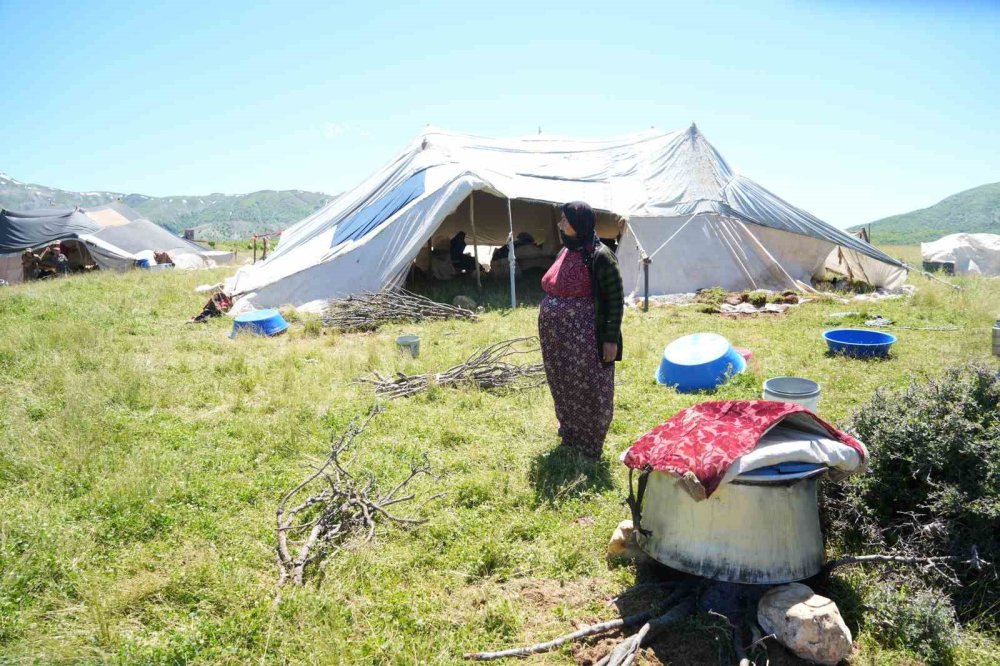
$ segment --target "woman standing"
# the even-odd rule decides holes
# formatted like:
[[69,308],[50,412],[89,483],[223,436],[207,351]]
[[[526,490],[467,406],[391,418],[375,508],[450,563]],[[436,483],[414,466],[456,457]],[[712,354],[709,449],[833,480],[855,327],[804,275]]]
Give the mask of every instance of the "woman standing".
[[595,460],[600,458],[605,437],[613,416],[614,363],[622,358],[621,322],[623,315],[623,284],[616,257],[598,238],[595,231],[596,217],[590,206],[582,202],[574,202],[561,206],[562,215],[558,225],[564,247],[541,281],[545,296],[539,310],[539,334],[546,376],[553,397],[562,443]]

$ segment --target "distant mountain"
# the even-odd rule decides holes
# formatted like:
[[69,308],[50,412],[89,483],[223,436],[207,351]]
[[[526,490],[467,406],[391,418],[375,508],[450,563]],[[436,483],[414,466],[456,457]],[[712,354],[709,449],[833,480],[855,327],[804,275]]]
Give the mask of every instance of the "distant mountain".
[[931,207],[881,219],[871,223],[871,242],[886,244],[912,244],[935,240],[945,235],[962,232],[969,233],[987,233],[1000,234],[1000,182],[974,188],[948,197]]
[[332,200],[332,196],[322,193],[294,190],[275,191],[267,190],[241,195],[214,194],[201,196],[152,197],[140,194],[126,194],[102,191],[92,192],[71,192],[39,185],[22,183],[0,172],[0,207],[12,210],[27,210],[41,208],[64,208],[98,206],[119,199],[147,218],[179,234],[188,228],[196,228],[198,239],[213,240],[235,240],[247,238],[254,234],[281,230],[302,219]]

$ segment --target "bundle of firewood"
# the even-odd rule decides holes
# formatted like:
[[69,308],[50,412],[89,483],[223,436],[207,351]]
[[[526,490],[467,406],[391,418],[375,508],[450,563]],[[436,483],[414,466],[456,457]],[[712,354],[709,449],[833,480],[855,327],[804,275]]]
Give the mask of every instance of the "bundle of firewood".
[[[381,410],[377,406],[363,422],[352,421],[346,432],[332,443],[331,450],[325,461],[315,467],[314,471],[282,498],[276,512],[276,526],[279,573],[278,588],[291,579],[296,585],[302,585],[307,565],[335,554],[351,542],[358,546],[374,539],[377,522],[413,525],[424,523],[424,519],[396,515],[390,507],[413,500],[414,493],[402,494],[410,482],[422,475],[431,475],[426,463],[411,465],[410,474],[389,491],[379,491],[372,476],[362,477],[350,472],[342,458],[356,437]],[[422,505],[442,495],[434,495],[426,500]]]
[[377,396],[390,399],[411,396],[426,390],[433,385],[452,386],[471,385],[484,389],[508,388],[521,389],[539,386],[545,382],[543,363],[538,362],[521,365],[509,362],[510,358],[517,355],[536,354],[539,350],[537,337],[523,337],[500,342],[476,352],[464,362],[439,373],[407,375],[399,372],[393,377],[388,377],[376,372],[369,376],[361,377],[357,381],[374,385]]
[[475,321],[478,317],[476,313],[466,309],[438,302],[402,289],[388,289],[378,292],[364,293],[340,299],[334,299],[330,301],[322,317],[323,325],[347,332],[372,331],[387,323],[406,322],[419,322],[427,320],[462,319]]

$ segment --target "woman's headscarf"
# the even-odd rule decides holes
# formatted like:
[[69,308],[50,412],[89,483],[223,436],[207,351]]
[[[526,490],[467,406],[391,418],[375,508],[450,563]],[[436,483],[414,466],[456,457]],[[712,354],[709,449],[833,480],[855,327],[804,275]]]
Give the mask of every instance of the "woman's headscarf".
[[596,215],[592,208],[586,203],[581,201],[576,201],[561,205],[561,210],[570,225],[576,233],[576,237],[563,237],[563,242],[569,250],[582,252],[585,264],[590,268],[592,263],[594,248],[599,241],[596,232]]

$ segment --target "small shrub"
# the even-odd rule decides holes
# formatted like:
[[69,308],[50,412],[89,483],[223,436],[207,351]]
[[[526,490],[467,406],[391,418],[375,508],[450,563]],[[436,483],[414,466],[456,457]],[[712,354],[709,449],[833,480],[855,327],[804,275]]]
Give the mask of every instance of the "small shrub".
[[696,295],[697,302],[712,306],[718,307],[729,293],[721,287],[717,286],[699,290]]
[[956,618],[955,611],[948,598],[926,589],[913,592],[901,592],[884,585],[877,585],[872,587],[865,600],[868,609],[867,621],[876,625],[881,642],[888,647],[912,651],[922,656],[928,666],[949,666],[955,662],[955,651],[960,642],[961,632]]
[[[871,455],[869,472],[842,486],[831,486],[825,491],[824,510],[829,526],[828,533],[842,550],[857,552],[906,552],[916,556],[953,556],[968,560],[974,545],[982,558],[995,564],[1000,553],[1000,378],[991,366],[972,365],[949,369],[942,376],[923,382],[915,381],[901,392],[880,390],[851,417],[847,428],[869,447]],[[947,602],[949,596],[962,619],[980,618],[995,623],[1000,616],[1000,583],[994,570],[977,572],[958,564],[954,569],[962,585],[956,587],[929,569],[922,579],[918,568],[900,572],[900,580],[921,588],[931,584],[948,590],[939,596]]]
[[747,294],[747,301],[755,307],[760,308],[764,307],[769,301],[769,297],[772,295],[765,291],[752,291]]

